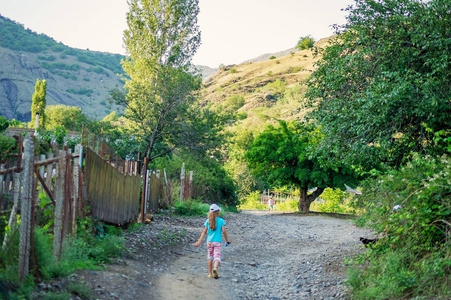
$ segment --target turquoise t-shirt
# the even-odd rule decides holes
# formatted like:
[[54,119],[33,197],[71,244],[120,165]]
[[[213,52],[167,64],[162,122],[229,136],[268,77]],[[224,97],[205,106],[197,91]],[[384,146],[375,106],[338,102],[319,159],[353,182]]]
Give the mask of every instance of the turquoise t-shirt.
[[207,235],[207,242],[217,242],[221,243],[222,241],[222,227],[226,225],[226,223],[223,218],[217,217],[216,220],[216,230],[213,231],[209,226],[209,222],[207,218],[207,222],[206,220],[205,225],[206,226],[208,230]]

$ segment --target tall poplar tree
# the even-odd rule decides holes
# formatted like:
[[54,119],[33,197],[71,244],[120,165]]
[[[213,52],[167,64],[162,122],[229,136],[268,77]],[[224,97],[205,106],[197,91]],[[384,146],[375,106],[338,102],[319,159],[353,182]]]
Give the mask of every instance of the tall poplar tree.
[[200,33],[197,23],[197,16],[199,11],[198,0],[130,0],[129,5],[130,10],[127,14],[128,29],[124,31],[124,41],[128,56],[122,63],[123,68],[127,75],[125,82],[126,95],[120,99],[126,107],[124,116],[131,121],[135,138],[141,143],[141,150],[150,161],[175,149],[188,126],[187,116],[191,105],[196,99],[196,91],[200,90],[201,78],[190,73],[192,68],[191,61],[200,44]]
[[39,114],[39,128],[45,128],[45,124],[46,118],[45,114],[46,102],[46,80],[37,79],[35,85],[35,90],[32,96],[31,115],[31,128],[35,127],[36,114]]

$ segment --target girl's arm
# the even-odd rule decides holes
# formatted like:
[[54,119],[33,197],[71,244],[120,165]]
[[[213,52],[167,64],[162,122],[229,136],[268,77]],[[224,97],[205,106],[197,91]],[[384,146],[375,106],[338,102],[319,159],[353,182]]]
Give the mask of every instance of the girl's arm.
[[226,242],[231,243],[229,239],[228,240],[227,232],[225,228],[225,226],[222,227],[222,232],[226,241]]
[[204,229],[201,234],[200,238],[198,240],[194,245],[194,246],[198,247],[202,241],[205,236],[207,232],[207,227],[204,227]]

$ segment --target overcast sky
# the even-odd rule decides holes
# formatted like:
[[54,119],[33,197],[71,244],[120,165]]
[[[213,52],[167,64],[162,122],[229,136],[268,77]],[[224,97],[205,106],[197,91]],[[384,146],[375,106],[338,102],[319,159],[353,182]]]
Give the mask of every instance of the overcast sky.
[[[341,10],[355,2],[351,0],[199,0],[200,10],[197,22],[200,27],[202,43],[198,51],[193,58],[193,64],[217,67],[221,64],[237,64],[260,55],[286,50],[295,46],[300,37],[312,35],[316,40],[333,35],[332,24],[344,24],[346,13]],[[21,24],[38,33],[43,33],[70,47],[115,53],[125,54],[122,38],[126,26],[125,15],[128,10],[127,0],[0,0],[0,14]]]

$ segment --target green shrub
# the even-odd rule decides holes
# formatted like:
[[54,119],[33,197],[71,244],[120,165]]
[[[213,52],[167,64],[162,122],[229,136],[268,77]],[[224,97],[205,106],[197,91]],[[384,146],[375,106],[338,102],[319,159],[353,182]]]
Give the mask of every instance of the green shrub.
[[[187,170],[193,170],[193,180],[195,183],[192,194],[194,198],[198,198],[210,203],[214,202],[226,206],[237,206],[236,188],[235,184],[219,161],[210,157],[200,156],[193,155],[193,152],[179,152],[170,158],[158,158],[153,163],[152,169],[161,169],[165,168],[169,178],[174,178],[178,179],[180,176],[180,168],[184,162]],[[172,190],[176,192],[176,186]]]
[[204,203],[203,204],[201,200],[197,199],[186,199],[188,200],[182,202],[178,201],[175,204],[175,209],[174,213],[177,215],[184,216],[205,216],[208,212],[209,208],[209,204]]
[[256,192],[252,192],[239,204],[239,209],[246,210],[265,210],[268,208],[266,204],[267,203],[261,203],[261,195],[259,191],[254,191]]
[[308,35],[308,36],[301,37],[298,42],[296,46],[297,49],[300,50],[304,50],[309,49],[313,47],[315,42],[314,38],[312,36]]
[[80,95],[84,95],[90,97],[92,96],[93,90],[88,88],[81,88],[77,90],[71,88],[66,90],[66,92],[73,94]]
[[345,198],[346,194],[342,191],[340,189],[336,189],[326,188],[319,198],[314,201],[311,205],[311,210],[315,211],[331,213],[346,213],[353,212],[353,209],[345,202]]
[[276,206],[275,210],[279,211],[290,212],[297,212],[298,210],[298,200],[296,199],[290,199],[292,200],[288,200],[281,202],[276,202]]
[[17,154],[16,140],[12,137],[7,136],[3,134],[0,134],[0,162],[6,162],[4,161],[15,159],[15,154]]
[[5,117],[1,116],[0,117],[0,133],[4,132],[10,125],[9,122]]
[[244,96],[234,94],[225,99],[224,104],[223,104],[227,109],[235,111],[239,109],[245,104],[245,100]]
[[[364,209],[365,213],[359,218],[360,223],[371,228],[382,237],[376,245],[366,253],[364,259],[358,258],[355,263],[363,264],[364,268],[358,267],[352,269],[349,283],[354,299],[402,299],[414,297],[421,297],[439,299],[449,299],[451,295],[451,283],[448,278],[451,273],[451,241],[450,237],[451,227],[451,164],[447,156],[433,158],[414,155],[412,161],[400,169],[367,181],[363,185],[362,194],[358,199],[357,205]],[[401,205],[401,210],[393,210],[394,205]]]

